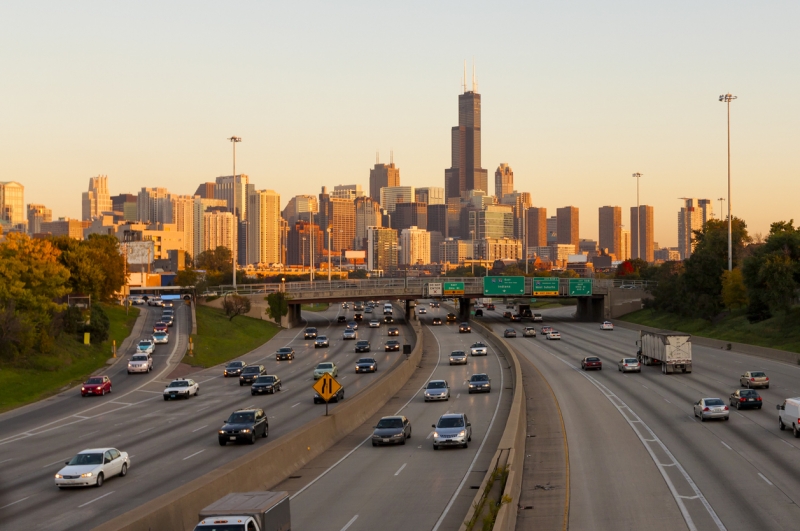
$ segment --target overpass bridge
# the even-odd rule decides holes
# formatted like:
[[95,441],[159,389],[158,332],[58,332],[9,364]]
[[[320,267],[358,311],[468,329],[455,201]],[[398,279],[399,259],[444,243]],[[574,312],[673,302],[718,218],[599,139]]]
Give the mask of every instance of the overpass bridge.
[[[328,281],[321,280],[298,282],[262,284],[246,284],[237,286],[235,292],[241,295],[256,297],[275,292],[284,292],[289,300],[289,315],[284,324],[289,327],[301,324],[300,305],[321,302],[336,303],[348,301],[393,299],[406,301],[406,314],[409,315],[409,302],[418,299],[459,298],[460,319],[465,320],[469,319],[471,299],[482,298],[509,299],[529,299],[533,291],[533,278],[525,277],[524,295],[501,296],[484,294],[484,277],[412,277],[406,278],[349,279]],[[613,318],[641,308],[643,299],[649,297],[646,290],[656,284],[652,282],[615,279],[592,279],[591,295],[579,296],[576,316],[579,320],[596,321]],[[539,296],[535,298],[556,297],[570,297],[570,278],[558,278],[558,295]],[[445,283],[463,284],[463,292],[448,292],[438,290]],[[217,292],[221,294],[234,292],[232,284],[217,287]]]

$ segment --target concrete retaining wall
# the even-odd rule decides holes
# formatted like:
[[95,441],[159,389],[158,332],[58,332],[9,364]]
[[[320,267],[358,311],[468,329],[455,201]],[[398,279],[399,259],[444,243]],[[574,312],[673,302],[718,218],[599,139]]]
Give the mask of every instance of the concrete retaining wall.
[[[231,492],[245,492],[271,489],[361,425],[373,415],[402,388],[414,372],[421,359],[423,347],[423,339],[420,326],[415,324],[416,344],[410,356],[359,394],[341,403],[330,416],[319,418],[237,459],[143,505],[96,527],[93,531],[190,531],[196,526],[198,513],[201,509]],[[320,406],[321,413],[325,410]]]

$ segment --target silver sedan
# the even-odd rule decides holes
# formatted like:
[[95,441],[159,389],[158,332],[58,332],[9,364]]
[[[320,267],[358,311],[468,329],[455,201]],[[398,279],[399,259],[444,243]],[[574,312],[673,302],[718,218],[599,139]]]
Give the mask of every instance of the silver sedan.
[[726,421],[729,420],[729,408],[721,398],[703,398],[694,404],[694,416],[699,418],[704,422],[708,419],[715,419],[720,418]]
[[424,390],[424,401],[441,400],[449,400],[450,396],[450,390],[447,381],[443,380],[431,380],[426,386]]
[[622,358],[618,363],[618,370],[624,372],[641,372],[641,365],[637,358]]

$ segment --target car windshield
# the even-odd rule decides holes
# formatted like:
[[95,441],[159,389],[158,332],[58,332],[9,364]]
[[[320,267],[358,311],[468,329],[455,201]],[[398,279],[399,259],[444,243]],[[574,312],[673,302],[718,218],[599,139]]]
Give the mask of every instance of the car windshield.
[[481,348],[486,346],[485,344],[481,343],[476,343],[472,345],[472,348]]
[[186,387],[189,385],[187,381],[174,381],[170,383],[169,387]]
[[720,399],[715,399],[717,398],[713,399],[706,399],[705,401],[705,405],[710,406],[724,406],[724,402]]
[[376,428],[380,429],[395,428],[403,428],[403,423],[402,419],[396,418],[383,418],[377,424]]
[[327,337],[325,336],[318,336],[317,339],[317,341],[323,341],[327,340]]
[[80,453],[71,459],[68,464],[71,465],[98,465],[103,463],[103,453]]
[[231,368],[241,368],[244,364],[245,363],[240,361],[236,361],[228,364],[228,367]]
[[276,377],[272,376],[261,376],[257,378],[256,383],[273,383]]
[[154,337],[159,338],[163,338],[167,336],[168,335],[164,332],[159,332],[155,334],[154,333]]
[[471,377],[471,381],[488,381],[489,379],[487,375],[485,374],[476,374]]
[[277,351],[280,353],[289,353],[293,350],[290,348],[281,348]]
[[427,388],[428,389],[442,389],[446,388],[446,383],[443,381],[433,381],[428,383]]
[[632,364],[638,363],[638,360],[634,358],[628,358],[623,360],[624,363],[634,363]]
[[256,366],[251,366],[243,369],[243,373],[249,373],[247,374],[254,373],[259,373],[260,371],[260,367]]
[[333,364],[331,363],[320,363],[319,365],[318,363],[317,369],[331,369],[333,368]]
[[750,373],[751,377],[764,377],[766,376],[764,372],[752,372]]
[[437,427],[440,428],[453,428],[464,427],[464,422],[462,417],[444,417],[439,420]]
[[147,356],[142,355],[132,356],[132,361],[147,361]]
[[140,341],[139,346],[140,347],[145,347],[145,348],[151,345],[151,342],[149,341]]
[[99,384],[103,383],[103,379],[101,378],[89,378],[86,383],[89,384]]
[[390,340],[385,344],[390,345],[395,345],[399,344],[399,342],[395,340]]
[[254,413],[233,413],[229,418],[227,422],[228,423],[232,424],[253,422],[254,418]]
[[358,360],[357,363],[362,363],[369,364],[374,363],[374,359],[368,358],[362,358]]
[[451,354],[451,356],[465,356],[465,353],[462,351],[453,351]]
[[317,331],[316,328],[308,328],[307,327],[306,332],[312,333]]

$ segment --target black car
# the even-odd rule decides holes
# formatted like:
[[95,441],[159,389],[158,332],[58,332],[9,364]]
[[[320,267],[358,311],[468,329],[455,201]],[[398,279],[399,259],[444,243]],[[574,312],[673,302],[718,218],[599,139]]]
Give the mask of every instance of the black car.
[[317,335],[317,329],[313,327],[309,327],[305,329],[304,335],[304,339],[316,339]]
[[253,383],[251,387],[251,394],[253,395],[266,393],[273,394],[277,391],[280,391],[282,386],[280,378],[275,375],[264,375],[258,377]]
[[471,333],[471,326],[466,322],[464,322],[459,325],[459,333]]
[[360,340],[356,342],[355,348],[355,352],[369,352],[371,348],[370,342],[366,340]]
[[[344,387],[340,387],[338,391],[335,394],[330,400],[330,402],[338,402],[344,399]],[[315,392],[314,395],[314,403],[317,404],[322,403],[326,403],[319,394]]]
[[434,317],[436,318],[433,318],[432,323],[433,326],[437,326],[442,325],[442,319],[438,317]]
[[390,315],[385,315],[384,318],[384,323],[389,324],[391,324],[395,322],[394,318]]
[[469,388],[468,393],[483,392],[491,392],[491,382],[487,374],[483,373],[478,373],[472,375],[468,383]]
[[457,316],[453,313],[448,313],[446,317],[447,323],[454,322],[457,320]]
[[355,321],[362,321],[363,319],[363,315],[360,313],[355,313],[353,319]]
[[228,363],[224,370],[224,377],[233,376],[239,376],[244,368],[247,366],[247,363],[242,361],[234,361]]
[[730,406],[737,409],[752,408],[761,409],[762,405],[762,399],[756,391],[751,389],[742,389],[734,391],[730,396]]
[[400,345],[399,341],[395,340],[388,340],[385,344],[385,351],[399,351],[400,349]]
[[394,327],[390,328],[389,327],[387,334],[389,336],[399,336],[399,329]]
[[346,316],[342,315],[341,315],[337,317],[337,323],[346,323],[347,321],[347,320]]
[[409,420],[403,416],[382,417],[375,427],[372,437],[372,445],[377,446],[381,444],[406,444],[406,439],[411,438],[411,426]]
[[361,358],[356,361],[355,371],[356,373],[365,372],[376,372],[378,369],[378,365],[376,360],[372,358]]
[[166,315],[164,316],[160,319],[170,327],[174,326],[174,317],[171,315]]
[[482,317],[484,314],[482,309],[478,309],[476,310],[475,311],[475,316],[478,317]]
[[269,428],[267,417],[262,409],[244,409],[233,412],[220,429],[218,433],[219,444],[224,446],[229,442],[246,442],[250,444],[254,444],[257,437],[260,436],[265,438],[268,436]]
[[295,353],[292,347],[281,347],[276,352],[276,361],[285,360],[293,360],[295,356]]
[[512,322],[520,322],[521,320],[521,316],[518,314],[513,314],[510,319],[511,319]]
[[255,365],[251,366],[248,366],[243,369],[240,375],[239,380],[240,386],[247,384],[251,384],[260,376],[266,374],[266,368],[262,365]]

